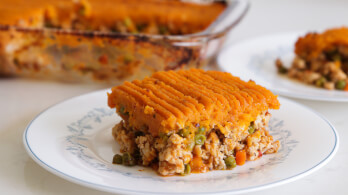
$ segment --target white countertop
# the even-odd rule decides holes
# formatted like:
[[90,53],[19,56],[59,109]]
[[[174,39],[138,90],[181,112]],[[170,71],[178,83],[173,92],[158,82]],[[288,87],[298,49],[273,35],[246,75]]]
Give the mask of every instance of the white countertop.
[[[35,163],[27,154],[22,143],[22,135],[27,124],[38,114],[46,108],[62,100],[81,94],[104,88],[106,86],[81,84],[72,84],[52,82],[45,82],[32,80],[1,78],[0,83],[0,184],[0,194],[55,194],[62,194],[69,195],[76,194],[93,195],[97,194],[101,195],[108,194],[74,184],[60,178],[48,172]],[[226,46],[240,40],[271,33],[305,30],[318,30],[330,27],[348,25],[348,1],[342,0],[281,0],[252,0],[250,11],[240,25],[235,30],[231,32],[229,38],[226,42]],[[336,103],[313,101],[295,100],[312,108],[326,117],[337,129],[340,139],[340,145],[336,156],[324,167],[312,174],[294,182],[254,193],[253,194],[334,194],[348,194],[348,119],[348,103]]]

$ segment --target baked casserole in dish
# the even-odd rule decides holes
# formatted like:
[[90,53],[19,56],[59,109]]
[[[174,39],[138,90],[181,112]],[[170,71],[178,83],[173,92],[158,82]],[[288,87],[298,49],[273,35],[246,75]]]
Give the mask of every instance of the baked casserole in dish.
[[157,71],[203,66],[215,57],[227,32],[241,20],[248,8],[248,4],[244,1],[235,0],[229,1],[213,1],[209,3],[196,3],[173,0],[145,0],[141,1],[131,0],[83,0],[79,1],[65,0],[55,1],[33,0],[29,1],[21,0],[1,0],[0,13],[0,76],[16,76],[55,79],[60,79],[64,81],[94,81],[119,82],[143,77]]

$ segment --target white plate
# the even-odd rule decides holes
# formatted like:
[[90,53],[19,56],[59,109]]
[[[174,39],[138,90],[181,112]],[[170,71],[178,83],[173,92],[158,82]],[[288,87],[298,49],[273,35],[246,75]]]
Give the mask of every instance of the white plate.
[[255,191],[275,186],[293,181],[311,173],[323,166],[331,159],[338,149],[338,135],[334,128],[327,120],[301,105],[286,99],[279,98],[282,105],[280,110],[272,112],[273,116],[270,125],[270,133],[281,142],[281,148],[278,153],[263,156],[260,160],[249,162],[230,171],[216,171],[200,174],[194,174],[184,177],[180,176],[166,177],[159,176],[151,169],[138,166],[132,167],[127,167],[111,164],[112,158],[115,153],[119,153],[119,148],[111,136],[111,128],[121,119],[106,105],[107,99],[106,90],[103,90],[73,98],[51,107],[36,117],[28,126],[24,134],[23,141],[29,155],[40,165],[47,170],[69,181],[89,187],[105,191],[126,194],[229,194]]
[[333,90],[332,91],[308,85],[282,75],[278,74],[274,63],[276,58],[280,57],[285,65],[289,67],[294,56],[294,45],[299,36],[303,36],[306,32],[300,33],[293,33],[270,35],[252,39],[235,44],[223,51],[218,57],[218,63],[220,68],[225,71],[230,72],[234,75],[242,78],[243,80],[247,80],[251,79],[273,91],[274,93],[290,97],[305,99],[327,101],[348,102],[348,92]]

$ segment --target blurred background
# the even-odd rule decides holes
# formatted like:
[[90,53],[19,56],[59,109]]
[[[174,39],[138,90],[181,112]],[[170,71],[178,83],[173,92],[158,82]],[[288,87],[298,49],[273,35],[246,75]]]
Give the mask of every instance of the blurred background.
[[[32,119],[46,108],[70,97],[110,87],[110,84],[90,83],[73,83],[36,80],[25,78],[1,77],[0,82],[0,150],[1,155],[0,162],[0,184],[1,194],[60,194],[71,195],[75,194],[96,195],[108,194],[74,184],[60,178],[43,169],[28,156],[22,144],[22,135],[27,125]],[[320,31],[333,27],[348,26],[348,1],[342,0],[250,0],[250,9],[241,22],[227,34],[227,38],[223,43],[222,50],[227,47],[237,42],[259,36],[292,31]],[[341,137],[341,143],[339,151],[332,161],[320,170],[312,174],[294,182],[251,194],[348,194],[347,186],[348,180],[346,176],[348,172],[348,139],[347,103],[332,103],[303,100],[295,100],[312,108],[327,117],[336,127]]]

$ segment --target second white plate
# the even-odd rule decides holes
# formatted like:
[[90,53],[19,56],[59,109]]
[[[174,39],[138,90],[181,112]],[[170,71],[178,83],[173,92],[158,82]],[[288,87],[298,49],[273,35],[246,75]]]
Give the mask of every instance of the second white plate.
[[218,57],[218,63],[221,69],[228,72],[245,80],[251,79],[271,90],[277,94],[295,98],[326,101],[341,102],[348,102],[348,92],[334,90],[332,91],[308,85],[278,74],[274,63],[277,58],[281,58],[285,65],[290,66],[291,62],[294,57],[294,45],[299,36],[303,36],[305,32],[299,33],[292,33],[269,35],[247,40],[233,45],[224,50]]
[[164,177],[159,176],[151,169],[138,166],[128,167],[111,164],[114,153],[119,153],[119,146],[113,139],[111,135],[111,128],[121,119],[116,115],[114,110],[107,107],[107,91],[103,90],[73,98],[58,104],[48,109],[35,118],[28,126],[23,137],[24,144],[30,156],[41,166],[51,172],[70,181],[89,187],[105,191],[124,194],[229,194],[254,191],[268,188],[293,181],[311,173],[323,166],[333,157],[338,148],[338,136],[334,128],[328,121],[309,109],[288,99],[280,98],[281,110],[271,111],[273,116],[270,122],[270,133],[281,142],[281,149],[275,154],[264,155],[260,160],[247,162],[244,166],[239,166],[232,170],[220,171],[198,174],[192,174],[184,177],[180,176]]

